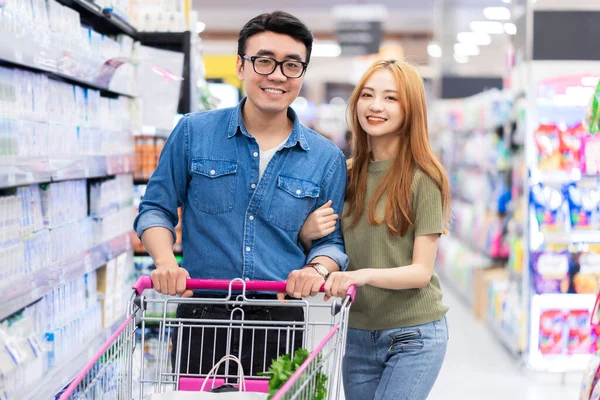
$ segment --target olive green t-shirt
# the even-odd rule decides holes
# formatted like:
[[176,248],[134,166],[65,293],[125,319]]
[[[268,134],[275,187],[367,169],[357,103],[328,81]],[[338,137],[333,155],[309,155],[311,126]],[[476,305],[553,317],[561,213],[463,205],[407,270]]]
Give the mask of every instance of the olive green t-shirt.
[[[443,233],[443,212],[440,190],[432,179],[420,170],[415,171],[412,187],[412,204],[414,215],[414,226],[409,228],[405,236],[391,236],[385,222],[375,226],[370,225],[368,221],[368,205],[380,182],[394,160],[371,162],[369,165],[367,191],[365,202],[365,210],[359,223],[352,229],[346,229],[352,222],[351,218],[343,217],[341,221],[346,251],[349,258],[348,272],[364,268],[392,268],[412,265],[414,238],[423,235]],[[429,285],[421,289],[394,290],[377,288],[368,285],[358,288],[356,297],[350,311],[349,327],[356,329],[379,330],[419,325],[441,319],[449,308],[442,303],[442,293],[437,275],[434,271]],[[384,193],[375,210],[377,219],[382,220],[385,210],[386,196]]]

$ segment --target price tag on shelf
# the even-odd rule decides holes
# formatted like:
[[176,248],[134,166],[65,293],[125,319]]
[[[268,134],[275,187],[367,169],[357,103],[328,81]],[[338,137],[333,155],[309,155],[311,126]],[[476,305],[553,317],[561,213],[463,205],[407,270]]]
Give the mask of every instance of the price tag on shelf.
[[13,174],[9,174],[8,177],[7,181],[9,186],[12,186],[16,184],[16,176]]
[[34,181],[34,177],[33,173],[30,172],[26,174],[26,182],[29,183],[30,183]]

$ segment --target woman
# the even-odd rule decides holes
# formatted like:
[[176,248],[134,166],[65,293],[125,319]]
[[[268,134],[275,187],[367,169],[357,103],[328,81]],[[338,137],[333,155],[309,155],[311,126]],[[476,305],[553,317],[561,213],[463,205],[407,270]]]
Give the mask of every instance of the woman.
[[[348,337],[343,369],[345,395],[348,400],[385,399],[426,399],[439,373],[446,351],[448,332],[445,314],[448,308],[443,304],[439,280],[434,271],[434,266],[440,235],[446,232],[450,217],[449,204],[450,200],[448,180],[443,168],[432,153],[428,139],[425,94],[421,78],[414,68],[404,62],[392,61],[378,61],[368,69],[351,96],[348,108],[349,123],[353,132],[353,154],[348,163],[348,184],[341,222],[349,264],[348,271],[332,273],[325,284],[326,299],[332,296],[343,297],[348,287],[353,284],[357,286],[358,293],[350,312]],[[299,236],[304,245],[330,232],[337,217],[328,203],[308,218]]]

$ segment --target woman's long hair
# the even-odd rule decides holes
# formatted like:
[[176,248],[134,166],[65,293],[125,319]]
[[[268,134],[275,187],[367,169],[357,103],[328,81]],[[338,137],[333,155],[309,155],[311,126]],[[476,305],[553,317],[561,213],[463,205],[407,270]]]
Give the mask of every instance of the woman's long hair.
[[372,226],[383,222],[376,219],[375,212],[377,204],[386,192],[387,198],[384,219],[390,234],[405,236],[410,226],[414,226],[414,216],[411,190],[415,170],[420,169],[434,181],[441,191],[444,230],[446,234],[450,223],[450,194],[448,178],[444,169],[431,150],[428,137],[426,104],[423,82],[417,71],[409,64],[393,60],[377,61],[367,70],[354,90],[348,104],[348,121],[353,133],[353,146],[352,156],[348,164],[348,183],[346,191],[346,200],[348,204],[346,216],[351,217],[350,230],[356,226],[364,213],[367,184],[367,176],[371,148],[368,135],[360,125],[357,113],[357,105],[362,91],[368,80],[376,71],[384,69],[390,71],[396,82],[400,105],[404,118],[398,134],[401,138],[399,145],[399,151],[394,162],[380,183],[368,206],[368,220]]

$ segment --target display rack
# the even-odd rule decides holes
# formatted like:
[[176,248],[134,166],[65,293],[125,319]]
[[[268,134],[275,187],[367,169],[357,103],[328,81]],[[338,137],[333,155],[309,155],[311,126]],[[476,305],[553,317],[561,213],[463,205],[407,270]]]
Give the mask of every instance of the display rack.
[[130,233],[123,233],[115,238],[100,244],[82,253],[51,264],[40,270],[25,276],[15,282],[11,282],[0,289],[0,303],[4,306],[0,310],[0,321],[32,303],[64,284],[97,269],[120,254],[132,249]]
[[[557,136],[563,144],[562,135],[585,120],[600,75],[597,71],[600,63],[591,61],[530,61],[516,66],[512,73],[511,80],[514,84],[514,90],[524,92],[526,96],[516,112],[523,117],[519,124],[524,134],[525,144],[525,159],[521,179],[524,186],[520,201],[522,210],[519,222],[523,227],[523,239],[519,245],[523,250],[522,259],[517,262],[523,266],[523,286],[528,289],[527,304],[527,320],[528,344],[525,354],[525,363],[534,370],[566,373],[584,370],[595,347],[595,333],[589,331],[589,322],[581,321],[573,328],[570,321],[576,321],[575,313],[591,313],[594,303],[594,292],[575,286],[577,270],[575,260],[585,247],[600,244],[600,230],[580,230],[571,220],[571,211],[566,190],[562,191],[564,199],[559,213],[566,212],[565,225],[552,227],[552,219],[544,219],[541,225],[536,214],[540,212],[538,200],[534,200],[532,191],[539,183],[560,193],[569,183],[577,184],[585,180],[596,186],[600,185],[600,175],[586,175],[577,164],[581,152],[575,151],[575,161],[571,162],[570,150],[560,156],[561,162],[555,165],[548,164],[553,151],[541,153],[540,141],[543,137],[542,126],[557,126]],[[538,259],[543,255],[554,257],[555,253],[569,262],[555,270],[545,260],[543,264]],[[600,264],[588,265],[595,271],[590,274],[591,281],[596,281],[600,275]],[[589,132],[582,130],[577,139],[590,136]],[[547,285],[554,280],[563,282],[558,286]]]
[[113,35],[124,34],[138,41],[138,32],[134,27],[122,18],[108,9],[104,9],[94,2],[90,0],[57,0],[58,2],[79,12],[83,23],[92,27],[96,32],[107,35]]
[[99,156],[83,156],[65,159],[52,159],[36,157],[19,157],[7,164],[0,167],[0,189],[39,183],[43,183],[67,180],[83,179],[103,177],[119,174],[131,173],[135,165],[134,155],[129,154],[121,155]]
[[86,345],[74,350],[72,357],[59,365],[55,366],[41,381],[29,387],[22,387],[21,392],[17,393],[16,399],[25,400],[36,400],[48,398],[48,394],[54,394],[59,392],[65,387],[65,383],[70,382],[85,366],[89,361],[119,327],[123,318],[119,318],[113,325],[101,331],[91,340]]

